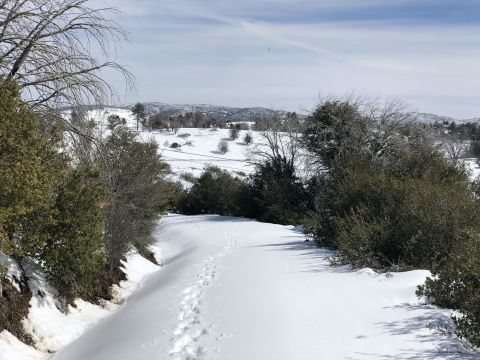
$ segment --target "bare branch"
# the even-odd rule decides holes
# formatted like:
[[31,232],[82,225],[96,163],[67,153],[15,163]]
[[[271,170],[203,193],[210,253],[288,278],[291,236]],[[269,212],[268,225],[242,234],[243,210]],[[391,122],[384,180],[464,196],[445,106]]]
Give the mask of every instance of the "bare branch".
[[[109,18],[119,13],[115,8],[92,9],[88,5],[88,0],[0,0],[0,74],[16,80],[22,86],[24,99],[37,108],[54,108],[64,106],[103,104],[118,100],[117,92],[102,78],[102,70],[113,69],[124,78],[126,89],[134,89],[134,77],[126,68],[110,59],[110,54],[115,51],[117,43],[127,39],[126,34],[117,23]],[[97,58],[97,54],[101,54],[101,61]]]

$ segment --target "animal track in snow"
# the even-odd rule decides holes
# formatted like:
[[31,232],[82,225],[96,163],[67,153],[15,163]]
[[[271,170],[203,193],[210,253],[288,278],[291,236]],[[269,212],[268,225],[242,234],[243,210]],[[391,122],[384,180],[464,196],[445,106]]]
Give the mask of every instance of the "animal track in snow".
[[176,360],[196,360],[205,357],[206,350],[198,344],[198,340],[203,336],[209,333],[209,329],[212,327],[202,323],[200,318],[202,298],[207,287],[215,280],[217,273],[216,258],[224,256],[232,252],[237,245],[237,241],[233,237],[233,232],[229,231],[224,234],[225,238],[228,239],[227,244],[221,252],[215,256],[211,256],[204,260],[202,270],[197,276],[197,280],[194,285],[187,288],[182,292],[181,309],[178,316],[178,322],[176,327],[173,332],[172,345],[169,353],[172,358]]
[[215,278],[216,274],[216,270],[215,257],[208,257],[203,264],[202,271],[198,274],[196,283],[192,286],[187,288],[182,292],[183,296],[181,303],[181,309],[178,318],[178,324],[174,330],[172,339],[173,345],[170,351],[170,355],[177,360],[185,360],[198,359],[202,357],[204,353],[204,349],[196,344],[200,337],[208,333],[208,329],[202,326],[200,319],[200,310],[201,300],[206,287],[210,285]]

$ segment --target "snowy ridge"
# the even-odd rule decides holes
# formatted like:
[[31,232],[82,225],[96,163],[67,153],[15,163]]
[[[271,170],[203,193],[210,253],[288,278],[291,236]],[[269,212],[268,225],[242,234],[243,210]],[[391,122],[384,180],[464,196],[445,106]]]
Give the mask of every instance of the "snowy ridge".
[[410,121],[421,123],[432,124],[437,122],[440,123],[451,123],[452,121],[458,124],[463,123],[480,123],[480,118],[462,119],[458,119],[450,117],[437,115],[436,114],[428,113],[412,112],[409,117]]

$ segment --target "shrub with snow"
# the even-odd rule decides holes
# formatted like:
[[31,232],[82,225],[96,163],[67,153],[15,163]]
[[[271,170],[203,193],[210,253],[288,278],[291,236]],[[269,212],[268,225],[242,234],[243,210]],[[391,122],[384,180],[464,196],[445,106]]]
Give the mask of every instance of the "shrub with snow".
[[239,135],[239,130],[238,128],[234,126],[234,127],[229,130],[229,135],[231,140],[235,140],[238,139]]
[[244,138],[244,142],[248,145],[252,143],[253,141],[253,135],[251,133],[247,133]]
[[224,140],[220,140],[220,141],[217,146],[217,148],[220,153],[225,154],[229,151],[229,147],[228,143]]

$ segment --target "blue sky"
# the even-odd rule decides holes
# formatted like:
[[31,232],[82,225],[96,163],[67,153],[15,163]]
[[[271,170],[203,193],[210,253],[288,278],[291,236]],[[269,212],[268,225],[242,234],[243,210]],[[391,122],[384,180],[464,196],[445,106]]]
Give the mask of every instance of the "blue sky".
[[[123,97],[124,102],[157,101],[171,103],[206,103],[237,106],[261,106],[300,111],[310,110],[321,96],[340,95],[354,93],[372,97],[403,99],[413,110],[464,118],[480,116],[480,1],[408,0],[227,0],[91,0],[91,6],[112,5],[123,11],[118,20],[129,33],[130,40],[118,49],[116,61],[128,66],[137,78],[137,91]],[[114,76],[106,74],[121,90],[122,86]]]

